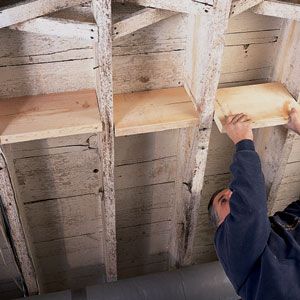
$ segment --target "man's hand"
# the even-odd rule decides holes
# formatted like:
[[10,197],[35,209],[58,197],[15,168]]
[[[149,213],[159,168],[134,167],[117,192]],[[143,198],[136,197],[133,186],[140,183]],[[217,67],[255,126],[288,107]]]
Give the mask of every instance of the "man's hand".
[[253,140],[253,134],[251,126],[251,121],[248,117],[248,116],[242,113],[240,114],[227,116],[225,120],[225,124],[224,126],[229,137],[234,143],[235,144],[242,140],[247,139]]
[[292,108],[290,113],[289,116],[289,121],[287,125],[287,128],[292,130],[297,133],[300,134],[300,108]]

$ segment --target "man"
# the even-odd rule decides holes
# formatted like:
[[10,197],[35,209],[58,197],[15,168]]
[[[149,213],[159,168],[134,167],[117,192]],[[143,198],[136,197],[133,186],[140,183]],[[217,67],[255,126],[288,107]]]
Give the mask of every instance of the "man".
[[[227,117],[225,126],[227,134],[236,145],[236,152],[230,169],[233,174],[233,178],[228,188],[217,192],[213,195],[208,207],[212,221],[216,224],[215,245],[218,256],[228,277],[232,283],[237,293],[244,300],[252,299],[273,300],[300,300],[300,200],[291,204],[282,212],[278,212],[269,219],[267,213],[267,203],[265,183],[261,168],[259,156],[255,151],[251,126],[247,116],[243,114]],[[300,111],[292,109],[287,127],[300,134]]]

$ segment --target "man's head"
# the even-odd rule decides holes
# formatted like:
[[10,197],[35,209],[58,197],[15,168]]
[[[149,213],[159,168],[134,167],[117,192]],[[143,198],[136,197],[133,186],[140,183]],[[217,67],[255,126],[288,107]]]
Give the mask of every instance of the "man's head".
[[212,196],[209,202],[208,207],[210,218],[213,224],[217,227],[222,224],[227,215],[230,213],[230,209],[229,202],[232,194],[231,190],[227,188],[223,188],[215,192]]

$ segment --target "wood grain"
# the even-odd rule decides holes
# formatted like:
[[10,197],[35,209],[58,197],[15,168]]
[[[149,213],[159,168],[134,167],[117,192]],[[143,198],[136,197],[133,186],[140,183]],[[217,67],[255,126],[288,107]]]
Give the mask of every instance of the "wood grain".
[[284,86],[284,85],[278,82],[270,83],[219,89],[216,96],[215,113],[214,119],[221,133],[225,132],[224,124],[226,116],[242,113],[247,114],[251,120],[252,128],[259,128],[280,125],[288,123],[289,110],[297,105],[296,101]]
[[169,89],[154,90],[150,91],[115,95],[114,100],[115,130],[116,136],[128,135],[158,131],[192,126],[198,123],[198,119],[197,114],[189,97],[183,88],[171,88]]
[[75,92],[69,92],[36,96],[30,96],[0,100],[0,143],[4,144],[20,142],[38,139],[42,139],[77,134],[100,132],[102,127],[97,105],[95,92],[91,90],[86,90]]

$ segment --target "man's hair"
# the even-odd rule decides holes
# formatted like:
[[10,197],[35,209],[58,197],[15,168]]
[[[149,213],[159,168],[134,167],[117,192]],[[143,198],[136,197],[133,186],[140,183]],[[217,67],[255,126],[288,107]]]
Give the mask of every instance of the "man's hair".
[[215,198],[219,193],[225,189],[227,188],[225,187],[222,188],[214,192],[210,199],[208,206],[208,210],[211,223],[217,228],[220,220],[218,215],[214,208],[213,203]]

